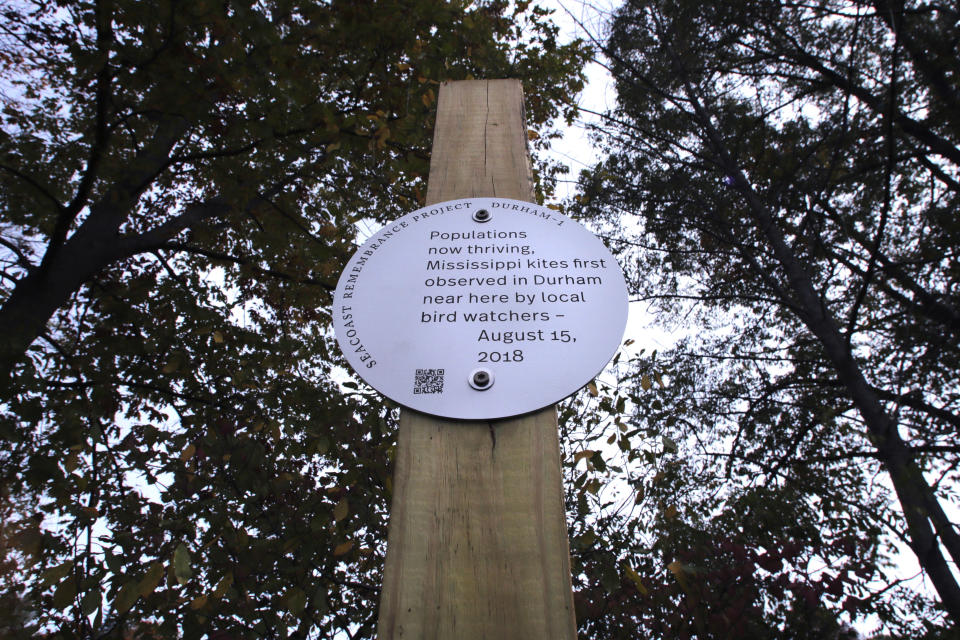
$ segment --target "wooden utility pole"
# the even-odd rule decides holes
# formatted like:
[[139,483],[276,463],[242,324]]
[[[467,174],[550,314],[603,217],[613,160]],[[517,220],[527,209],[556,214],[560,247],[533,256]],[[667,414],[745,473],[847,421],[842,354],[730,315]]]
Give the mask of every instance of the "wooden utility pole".
[[[556,407],[550,407],[523,417],[487,422],[469,422],[441,419],[406,410],[401,413],[393,487],[394,491],[378,627],[379,640],[410,639],[568,640],[576,637],[567,533],[562,493]],[[426,204],[460,198],[494,196],[533,201],[521,83],[513,80],[447,82],[440,91]]]

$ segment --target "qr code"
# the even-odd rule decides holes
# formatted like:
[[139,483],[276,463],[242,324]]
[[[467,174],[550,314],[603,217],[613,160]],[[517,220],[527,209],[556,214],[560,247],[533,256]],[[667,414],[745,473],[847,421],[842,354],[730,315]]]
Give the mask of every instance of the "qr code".
[[444,379],[444,369],[417,369],[415,373],[414,390],[414,394],[424,394],[443,393]]

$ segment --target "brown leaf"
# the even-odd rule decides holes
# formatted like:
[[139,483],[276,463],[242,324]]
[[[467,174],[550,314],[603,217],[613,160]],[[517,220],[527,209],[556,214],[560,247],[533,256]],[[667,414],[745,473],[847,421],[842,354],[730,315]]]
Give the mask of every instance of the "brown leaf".
[[579,460],[592,457],[597,451],[586,449],[578,452],[574,456],[574,464],[580,461]]
[[338,522],[344,519],[348,515],[349,511],[349,505],[347,499],[343,498],[338,502],[334,508],[333,512],[334,520]]
[[220,580],[213,592],[213,596],[216,598],[222,598],[233,583],[234,577],[232,573],[228,573]]

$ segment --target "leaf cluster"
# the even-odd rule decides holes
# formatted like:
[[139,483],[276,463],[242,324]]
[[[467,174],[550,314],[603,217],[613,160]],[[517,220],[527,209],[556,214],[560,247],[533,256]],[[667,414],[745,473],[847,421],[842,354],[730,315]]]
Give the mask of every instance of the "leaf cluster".
[[391,219],[423,202],[438,87],[442,82],[477,77],[513,77],[526,81],[528,123],[547,140],[562,97],[580,90],[583,45],[561,45],[547,12],[500,2],[150,1],[4,3],[0,61],[4,96],[0,127],[0,477],[3,519],[0,586],[4,637],[301,637],[374,635],[397,411],[349,380],[332,339],[329,308],[333,285],[363,226]]
[[[668,565],[692,552],[706,585],[733,543],[764,558],[789,544],[799,544],[811,582],[796,591],[788,587],[804,569],[796,567],[769,583],[757,577],[749,622],[805,638],[793,620],[809,595],[835,625],[874,612],[893,633],[909,636],[924,632],[913,620],[957,621],[948,576],[939,583],[937,601],[918,594],[896,573],[894,539],[920,550],[922,568],[936,576],[936,543],[922,542],[933,528],[949,538],[949,518],[930,515],[956,500],[958,388],[951,374],[957,364],[957,228],[949,213],[958,207],[957,62],[932,43],[957,39],[955,12],[938,4],[869,2],[774,3],[693,3],[678,1],[629,2],[615,14],[604,47],[617,87],[618,104],[597,128],[596,137],[607,153],[602,163],[582,175],[577,212],[616,232],[608,239],[630,272],[635,298],[655,312],[659,323],[677,336],[676,344],[653,360],[641,357],[620,379],[619,392],[628,396],[637,432],[676,443],[685,459],[666,487],[674,495],[648,514],[676,505],[679,521],[655,534],[638,513],[615,522],[614,530],[652,550],[659,543],[671,549],[639,579],[669,576]],[[712,627],[712,613],[728,604],[723,577],[704,592],[684,591],[679,577],[672,583],[691,614],[685,632],[700,637],[764,637],[756,628]],[[913,467],[906,481],[886,452],[892,438]],[[643,383],[655,370],[669,383],[653,399]],[[692,541],[684,528],[705,537]],[[841,550],[854,539],[858,550]]]

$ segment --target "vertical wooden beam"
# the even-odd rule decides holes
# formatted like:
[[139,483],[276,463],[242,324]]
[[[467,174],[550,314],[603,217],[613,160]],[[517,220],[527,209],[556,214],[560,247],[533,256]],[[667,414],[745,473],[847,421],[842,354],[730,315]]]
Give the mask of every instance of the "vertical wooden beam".
[[[378,627],[379,640],[410,639],[570,640],[576,637],[567,533],[562,494],[556,408],[551,407],[523,417],[484,423],[446,420],[408,411],[402,413],[399,428],[393,498]],[[521,84],[513,80],[453,82],[441,86],[427,197],[428,204],[463,197],[497,196],[533,200]]]

